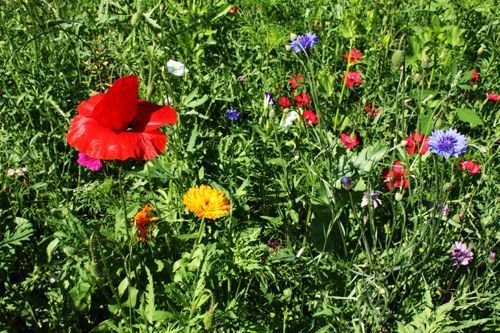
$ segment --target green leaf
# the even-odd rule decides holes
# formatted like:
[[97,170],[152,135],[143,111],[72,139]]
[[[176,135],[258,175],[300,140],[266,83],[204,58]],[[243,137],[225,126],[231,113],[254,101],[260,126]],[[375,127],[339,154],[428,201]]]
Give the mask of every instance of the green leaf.
[[147,292],[145,296],[146,303],[145,316],[148,321],[148,322],[152,323],[154,319],[155,307],[155,298],[154,287],[153,278],[151,273],[148,267],[146,266],[145,268],[147,276],[148,282],[147,288]]
[[458,109],[457,110],[457,115],[459,119],[470,124],[471,126],[472,127],[479,126],[484,124],[482,120],[476,113],[473,109],[465,108],[460,108]]
[[129,281],[127,277],[125,277],[121,282],[118,287],[118,291],[120,298],[124,293],[129,284]]
[[46,249],[48,260],[49,263],[51,260],[51,256],[54,249],[55,249],[59,242],[59,240],[60,239],[56,238],[54,240],[50,242]]

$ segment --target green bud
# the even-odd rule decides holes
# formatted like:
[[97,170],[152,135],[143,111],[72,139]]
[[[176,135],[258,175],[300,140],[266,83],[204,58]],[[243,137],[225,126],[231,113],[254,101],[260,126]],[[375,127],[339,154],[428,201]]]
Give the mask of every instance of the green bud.
[[149,83],[147,87],[147,95],[150,96],[153,94],[155,89],[154,83],[153,81]]
[[132,26],[136,26],[139,20],[142,13],[139,11],[137,11],[137,12],[133,14],[131,20],[131,24]]
[[395,69],[400,69],[403,64],[404,64],[405,56],[405,52],[402,50],[396,50],[393,54],[391,60],[392,64]]

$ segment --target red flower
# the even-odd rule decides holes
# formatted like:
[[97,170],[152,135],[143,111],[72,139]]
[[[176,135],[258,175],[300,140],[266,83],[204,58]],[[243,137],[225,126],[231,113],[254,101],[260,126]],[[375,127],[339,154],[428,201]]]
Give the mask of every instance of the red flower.
[[472,70],[472,75],[470,79],[469,84],[474,85],[472,84],[477,84],[477,80],[478,81],[480,77],[476,69]]
[[304,81],[304,77],[302,75],[298,74],[295,75],[295,76],[289,79],[289,80],[292,90],[297,88],[297,87],[301,86]]
[[374,117],[380,113],[380,108],[376,108],[372,105],[374,104],[365,105],[363,109],[367,112],[369,116]]
[[302,92],[296,96],[295,97],[295,104],[297,107],[301,107],[309,105],[310,100],[310,96],[305,92]]
[[318,123],[318,118],[317,116],[313,111],[309,110],[304,110],[303,113],[303,117],[307,126],[314,124],[314,125]]
[[139,82],[137,76],[128,76],[116,80],[107,92],[91,96],[88,100],[81,102],[78,107],[78,114],[72,120],[66,137],[69,144],[90,157],[103,160],[124,160],[131,158],[142,160],[149,160],[155,157],[163,151],[168,137],[157,128],[167,124],[175,124],[177,120],[176,110],[169,106],[159,106],[143,100],[138,100],[138,88]]
[[500,94],[488,93],[487,94],[487,99],[488,101],[499,102],[500,100]]
[[361,84],[362,82],[361,74],[363,74],[359,71],[348,71],[347,76],[348,77],[342,77],[343,82],[347,82],[347,86],[350,88],[351,88],[356,84]]
[[232,15],[237,13],[238,9],[238,7],[236,6],[234,6],[230,9],[229,14],[230,14]]
[[356,133],[351,133],[353,134],[349,135],[345,133],[341,133],[340,136],[342,145],[343,145],[348,149],[352,149],[360,143],[358,136],[357,137]]
[[475,175],[480,173],[481,169],[479,165],[469,160],[465,161],[460,161],[459,164],[462,170],[466,171],[470,174]]
[[407,177],[407,172],[402,166],[400,161],[394,161],[392,168],[388,168],[384,169],[382,175],[384,179],[385,185],[388,190],[393,190],[397,188],[404,189],[408,188],[409,184],[409,181]]
[[360,62],[360,60],[359,60],[362,56],[363,55],[362,52],[354,48],[349,51],[349,53],[345,53],[343,56],[347,61],[350,64],[352,64]]
[[278,102],[279,104],[282,108],[286,108],[291,106],[291,102],[287,97],[283,96],[281,97],[280,98]]
[[408,136],[404,139],[407,141],[407,150],[408,154],[412,155],[417,154],[424,154],[428,151],[429,147],[428,142],[428,138],[422,134],[420,133],[415,132],[410,135],[412,136]]

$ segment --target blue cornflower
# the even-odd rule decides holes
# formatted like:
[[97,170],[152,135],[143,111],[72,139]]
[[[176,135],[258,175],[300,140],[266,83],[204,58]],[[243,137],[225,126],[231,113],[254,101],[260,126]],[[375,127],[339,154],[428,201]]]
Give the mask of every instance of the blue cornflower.
[[291,41],[290,46],[293,51],[297,53],[299,53],[306,50],[311,48],[318,42],[318,38],[316,34],[312,32],[309,32],[304,35],[299,35],[296,39]]
[[431,133],[428,142],[430,151],[445,157],[448,158],[452,155],[457,156],[464,153],[467,149],[467,140],[465,136],[459,133],[454,129],[449,129],[445,131],[437,129]]
[[239,119],[240,113],[235,109],[230,109],[226,110],[226,117],[231,121],[237,121]]

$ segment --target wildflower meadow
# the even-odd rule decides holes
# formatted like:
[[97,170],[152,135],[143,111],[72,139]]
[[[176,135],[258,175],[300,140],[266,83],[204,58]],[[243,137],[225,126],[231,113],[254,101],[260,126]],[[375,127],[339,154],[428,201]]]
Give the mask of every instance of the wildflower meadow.
[[0,332],[431,332],[498,332],[500,328],[500,290],[497,254],[500,250],[500,81],[498,1],[491,0],[379,0],[375,1],[277,0],[0,0]]

